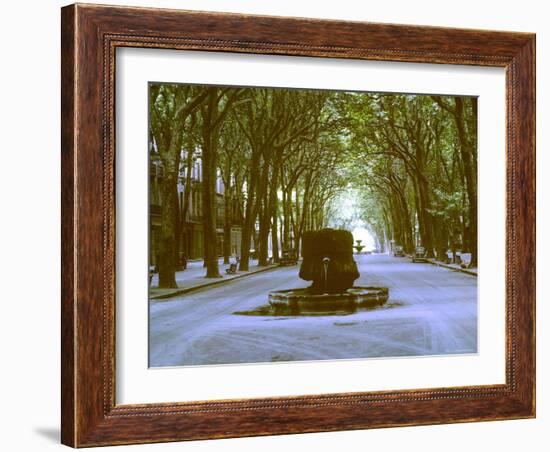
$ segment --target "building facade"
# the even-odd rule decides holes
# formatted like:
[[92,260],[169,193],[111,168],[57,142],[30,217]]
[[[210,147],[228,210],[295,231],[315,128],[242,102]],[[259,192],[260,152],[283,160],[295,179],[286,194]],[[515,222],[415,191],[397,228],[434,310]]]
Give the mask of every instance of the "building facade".
[[[202,197],[203,183],[203,171],[200,150],[195,150],[189,176],[187,172],[187,152],[182,150],[181,161],[177,186],[179,205],[180,230],[177,242],[177,257],[185,256],[187,260],[204,259],[203,203]],[[150,148],[149,187],[149,217],[150,265],[157,265],[160,233],[162,205],[162,194],[161,189],[164,172],[160,158],[153,142]],[[224,248],[225,197],[232,195],[226,192],[221,176],[219,173],[216,182],[216,205],[217,245],[218,255],[222,257]],[[229,234],[231,255],[236,255],[240,254],[241,232],[241,220],[233,216],[233,208],[229,216],[231,223],[231,233]],[[230,199],[228,204],[232,206],[236,200]],[[185,190],[188,182],[190,188]]]

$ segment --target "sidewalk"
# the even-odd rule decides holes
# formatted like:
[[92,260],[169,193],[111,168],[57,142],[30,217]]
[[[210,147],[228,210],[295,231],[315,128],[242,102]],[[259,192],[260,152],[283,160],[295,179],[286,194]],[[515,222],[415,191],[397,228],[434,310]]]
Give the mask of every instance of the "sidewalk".
[[243,278],[261,272],[270,270],[278,267],[278,263],[267,266],[258,266],[257,260],[250,260],[248,272],[237,271],[235,274],[226,274],[225,270],[230,266],[227,264],[223,264],[223,259],[219,259],[219,270],[222,278],[205,278],[206,269],[203,265],[203,261],[188,261],[187,270],[176,272],[176,282],[179,288],[160,289],[157,287],[158,283],[158,273],[154,274],[149,291],[149,300],[160,300],[202,289],[208,287],[226,283],[234,279]]
[[[454,271],[458,271],[464,273],[474,276],[478,277],[478,271],[477,267],[471,268],[464,268],[457,264],[452,263],[448,264],[442,262],[435,259],[428,259],[428,262],[434,265],[440,266]],[[472,254],[464,253],[460,255],[466,265],[468,265]],[[449,257],[452,257],[451,253],[449,253]]]

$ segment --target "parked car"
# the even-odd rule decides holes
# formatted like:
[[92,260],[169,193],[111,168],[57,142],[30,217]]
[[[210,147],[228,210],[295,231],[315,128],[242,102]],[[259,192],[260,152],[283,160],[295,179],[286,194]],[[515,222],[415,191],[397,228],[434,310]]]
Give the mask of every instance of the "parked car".
[[288,250],[283,250],[281,258],[279,262],[280,266],[287,266],[296,265],[298,261],[298,258],[296,253],[294,249],[290,249]]
[[395,257],[404,257],[405,255],[403,247],[399,245],[398,245],[394,247],[394,251],[393,253]]
[[421,246],[417,246],[414,253],[412,257],[412,262],[425,262],[427,261],[426,252],[425,248]]

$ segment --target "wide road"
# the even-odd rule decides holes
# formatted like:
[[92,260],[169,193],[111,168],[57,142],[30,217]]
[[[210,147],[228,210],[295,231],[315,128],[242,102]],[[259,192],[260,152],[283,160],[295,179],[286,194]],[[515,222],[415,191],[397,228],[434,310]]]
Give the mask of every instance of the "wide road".
[[413,356],[473,353],[477,352],[477,277],[453,271],[426,263],[411,263],[409,259],[380,254],[355,256],[361,276],[356,285],[387,286],[390,290],[390,298],[384,307],[347,315],[331,316],[283,316],[238,315],[234,312],[252,310],[267,303],[267,293],[272,290],[306,287],[310,284],[298,278],[298,266],[278,268],[198,292],[180,296],[167,300],[151,301],[149,316],[149,363],[151,367],[191,365],[379,357]]

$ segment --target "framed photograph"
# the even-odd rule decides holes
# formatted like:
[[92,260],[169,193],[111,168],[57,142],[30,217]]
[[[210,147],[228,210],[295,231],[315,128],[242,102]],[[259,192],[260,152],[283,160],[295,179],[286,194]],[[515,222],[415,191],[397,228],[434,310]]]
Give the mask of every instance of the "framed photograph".
[[534,34],[76,4],[62,8],[62,443],[79,447],[526,418],[535,417],[535,38]]

